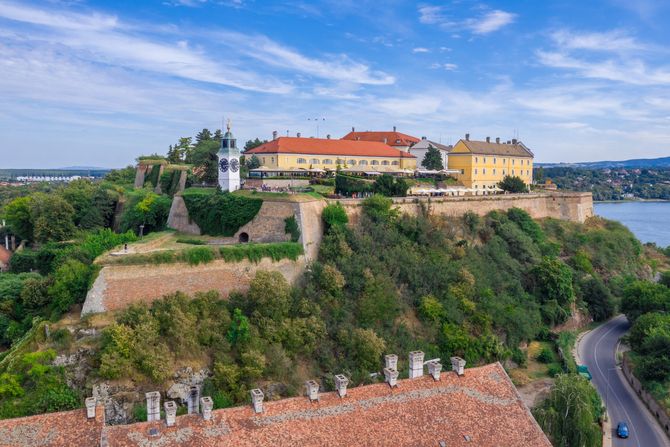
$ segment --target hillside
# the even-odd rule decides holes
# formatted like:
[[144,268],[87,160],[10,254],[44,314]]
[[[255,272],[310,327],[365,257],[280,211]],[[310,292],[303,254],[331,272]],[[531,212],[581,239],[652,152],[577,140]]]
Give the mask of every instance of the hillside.
[[629,169],[638,168],[642,169],[643,168],[649,169],[670,168],[670,157],[659,157],[661,158],[645,159],[634,159],[618,161],[597,161],[593,162],[559,163],[536,163],[535,166],[548,168],[559,167],[597,169],[607,169],[624,168]]
[[[554,220],[534,221],[523,211],[493,212],[483,218],[470,213],[462,218],[400,216],[391,207],[390,200],[376,196],[367,201],[358,224],[346,226],[346,215],[334,204],[323,213],[328,228],[317,261],[296,287],[290,287],[279,274],[258,273],[247,294],[236,294],[223,301],[215,292],[189,297],[178,293],[148,305],[137,305],[115,314],[103,314],[80,320],[74,312],[45,327],[45,322],[34,327],[0,360],[0,373],[9,387],[0,396],[0,416],[7,417],[78,407],[83,397],[93,393],[105,403],[110,422],[121,423],[144,418],[143,392],[157,390],[178,399],[190,383],[203,384],[203,394],[212,395],[217,408],[246,402],[249,388],[261,387],[269,399],[300,394],[305,379],[319,378],[326,389],[333,389],[333,373],[346,373],[353,386],[380,380],[373,374],[383,353],[423,350],[427,358],[461,356],[472,366],[498,360],[517,371],[515,380],[524,381],[524,376],[550,376],[562,370],[555,358],[547,365],[538,365],[525,346],[535,340],[551,340],[550,329],[567,321],[578,308],[601,320],[612,314],[623,286],[634,278],[652,275],[642,247],[622,225],[593,218],[582,224]],[[23,306],[28,296],[25,279],[18,278],[18,292],[3,308]],[[398,370],[406,372],[407,364],[401,359]]]

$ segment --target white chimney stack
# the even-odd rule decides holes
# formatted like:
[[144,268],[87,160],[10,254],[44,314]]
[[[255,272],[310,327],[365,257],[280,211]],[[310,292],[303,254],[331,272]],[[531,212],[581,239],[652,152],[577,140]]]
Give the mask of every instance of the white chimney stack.
[[385,380],[389,385],[392,389],[393,388],[397,386],[397,379],[399,374],[397,370],[395,369],[388,368],[384,368],[384,372]]
[[252,400],[253,408],[255,413],[262,413],[263,411],[263,403],[264,395],[261,389],[252,389],[250,392]]
[[428,367],[429,373],[433,378],[435,381],[439,381],[440,379],[442,364],[436,361],[433,361],[428,363]]
[[85,399],[85,403],[87,415],[88,420],[89,419],[94,419],[96,416],[96,407],[97,401],[95,397],[89,397]]
[[309,380],[305,382],[307,394],[308,396],[310,401],[318,401],[319,399],[319,383],[314,380]]
[[277,139],[278,133],[276,130],[272,132],[272,139],[275,140]]
[[335,386],[336,386],[337,392],[340,398],[344,398],[346,396],[347,392],[347,386],[349,382],[348,378],[342,374],[339,374],[334,376]]
[[199,403],[200,391],[198,386],[191,386],[189,391],[188,402],[187,401],[188,409],[188,414],[195,414],[199,413]]
[[409,378],[412,379],[417,378],[423,376],[423,371],[424,351],[413,351],[409,353]]
[[148,422],[160,420],[160,393],[156,391],[144,394],[146,398],[147,404],[147,420]]
[[459,357],[451,357],[452,370],[459,376],[463,376],[464,374],[464,369],[466,362],[465,360]]
[[174,401],[165,401],[164,405],[166,417],[166,426],[171,427],[175,425],[176,418],[177,406]]
[[202,409],[202,415],[204,420],[208,421],[212,419],[213,400],[209,396],[205,396],[205,397],[200,398],[200,405]]
[[387,368],[397,370],[397,366],[398,356],[395,354],[388,354],[390,355],[385,355],[385,368]]

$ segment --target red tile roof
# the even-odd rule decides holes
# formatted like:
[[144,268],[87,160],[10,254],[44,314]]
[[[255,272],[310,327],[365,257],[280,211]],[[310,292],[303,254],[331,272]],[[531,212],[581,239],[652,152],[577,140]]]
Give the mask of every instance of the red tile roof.
[[[447,446],[463,446],[550,447],[551,445],[523,403],[501,365],[497,363],[482,367],[467,369],[464,376],[458,378],[454,372],[444,372],[439,382],[434,381],[431,376],[398,381],[399,387],[392,389],[383,383],[349,389],[346,398],[340,399],[335,392],[322,393],[318,402],[311,403],[306,396],[265,403],[263,414],[254,414],[251,405],[214,411],[212,421],[206,421],[196,415],[178,417],[175,427],[166,427],[164,423],[156,422],[107,427],[105,431],[110,446],[129,447],[148,445],[153,440],[163,447],[182,445],[197,446],[271,446],[275,447],[294,446],[438,446],[440,441],[445,441]],[[150,428],[158,428],[159,435],[153,438],[149,434]]]
[[250,154],[273,154],[282,153],[316,155],[353,156],[384,157],[407,158],[416,158],[414,155],[392,148],[385,144],[372,141],[359,141],[290,137],[281,137],[245,152],[245,155]]
[[353,131],[341,138],[344,140],[352,140],[376,142],[384,143],[390,146],[410,146],[420,141],[420,139],[406,134],[394,131],[365,131],[361,132]]
[[178,416],[173,428],[160,421],[102,427],[101,420],[87,421],[84,410],[47,414],[28,418],[0,421],[0,446],[84,446],[129,447],[149,446],[172,447],[187,445],[191,447],[227,446],[244,447],[270,446],[274,447],[359,446],[438,446],[442,440],[446,446],[479,447],[551,447],[550,443],[525,406],[502,366],[497,363],[466,370],[461,378],[452,372],[443,372],[440,381],[434,381],[429,374],[420,378],[400,380],[397,387],[392,389],[385,383],[349,388],[346,398],[340,399],[336,392],[322,393],[318,401],[310,402],[306,396],[264,403],[262,414],[254,414],[251,405],[212,411],[212,421],[204,421],[200,415]]
[[104,407],[99,405],[96,409],[96,419],[87,420],[85,409],[55,413],[47,413],[39,415],[15,419],[0,420],[0,447],[52,447],[75,446],[99,446],[104,425]]

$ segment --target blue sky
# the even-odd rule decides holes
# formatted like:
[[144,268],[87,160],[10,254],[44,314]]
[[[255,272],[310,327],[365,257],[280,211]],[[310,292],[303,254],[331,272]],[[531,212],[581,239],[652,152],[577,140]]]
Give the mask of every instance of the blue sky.
[[319,134],[340,138],[354,126],[359,130],[385,130],[395,125],[400,131],[449,144],[469,132],[474,139],[518,137],[534,150],[537,161],[578,161],[670,156],[670,2],[662,0],[516,1],[393,1],[341,0],[275,2],[256,0],[94,0],[0,1],[0,167],[54,167],[71,165],[124,166],[143,153],[163,152],[181,136],[194,135],[201,127],[218,128],[223,118],[231,118],[237,139],[270,138],[273,130],[316,137],[314,118],[320,118]]

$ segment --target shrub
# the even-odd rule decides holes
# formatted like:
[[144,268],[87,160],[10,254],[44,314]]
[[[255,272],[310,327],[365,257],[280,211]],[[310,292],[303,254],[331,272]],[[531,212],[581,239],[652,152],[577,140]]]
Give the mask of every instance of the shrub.
[[390,197],[403,197],[407,195],[407,191],[409,186],[404,178],[396,178],[387,174],[383,174],[376,179],[373,185],[372,189],[375,194],[379,194]]
[[92,269],[88,266],[76,260],[68,259],[62,266],[58,268],[54,274],[54,284],[49,288],[49,292],[53,300],[53,310],[58,315],[67,312],[73,304],[83,302],[87,292],[89,285]]
[[193,265],[205,264],[210,262],[214,260],[215,256],[213,250],[208,247],[196,247],[184,251],[182,254],[183,259],[185,259],[188,264]]
[[198,190],[187,190],[182,194],[191,219],[196,222],[203,234],[214,236],[233,236],[239,228],[249,222],[256,216],[262,205],[262,199],[244,197],[226,192],[205,192]]
[[555,358],[553,351],[549,348],[548,347],[544,347],[537,356],[536,359],[541,363],[548,364],[554,362]]
[[498,183],[498,187],[507,192],[514,193],[522,193],[528,191],[528,187],[525,183],[520,177],[516,176],[512,176],[506,175],[502,181]]
[[362,179],[338,173],[335,178],[335,193],[349,197],[355,194],[368,193],[372,191],[372,182]]
[[168,196],[155,194],[147,190],[136,190],[129,193],[120,222],[121,231],[125,232],[131,230],[138,233],[140,225],[144,225],[144,234],[154,231],[160,231],[165,229],[171,205],[171,200]]
[[285,233],[290,234],[292,242],[298,242],[301,233],[294,215],[293,215],[285,218]]
[[327,229],[334,226],[345,226],[348,222],[348,217],[344,208],[339,202],[327,205],[323,210],[322,214],[322,218],[325,224]]
[[179,243],[194,245],[206,245],[206,242],[200,239],[190,238],[177,238],[175,242]]

